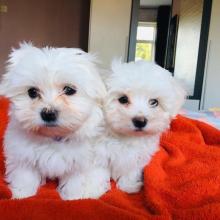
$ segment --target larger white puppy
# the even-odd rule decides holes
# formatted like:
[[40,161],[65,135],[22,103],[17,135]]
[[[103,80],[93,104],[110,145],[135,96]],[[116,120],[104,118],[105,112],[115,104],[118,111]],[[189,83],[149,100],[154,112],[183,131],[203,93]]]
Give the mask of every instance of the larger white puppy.
[[59,184],[58,189],[63,199],[98,198],[109,188],[108,182],[103,179],[106,174],[101,170],[92,168],[92,142],[101,132],[103,120],[103,116],[100,106],[102,99],[106,92],[104,85],[99,76],[95,65],[93,56],[78,49],[56,48],[46,48],[40,49],[28,44],[24,43],[10,54],[7,71],[0,86],[0,94],[9,98],[11,102],[10,109],[10,120],[4,138],[4,149],[6,160],[6,181],[8,182],[14,198],[23,198],[35,195],[40,184],[44,183],[46,178],[59,178]]
[[[101,139],[99,155],[103,155],[96,157],[101,166],[106,167],[111,171],[112,178],[117,182],[117,186],[122,190],[131,193],[138,192],[143,183],[142,174],[144,166],[148,164],[155,153],[158,149],[160,136],[162,132],[169,128],[170,121],[175,117],[184,102],[185,92],[174,79],[169,72],[155,64],[150,62],[140,61],[128,63],[114,62],[112,66],[112,72],[107,80],[107,85],[108,93],[105,102],[104,109],[106,118],[107,130],[106,137]],[[101,146],[106,146],[105,148]]]

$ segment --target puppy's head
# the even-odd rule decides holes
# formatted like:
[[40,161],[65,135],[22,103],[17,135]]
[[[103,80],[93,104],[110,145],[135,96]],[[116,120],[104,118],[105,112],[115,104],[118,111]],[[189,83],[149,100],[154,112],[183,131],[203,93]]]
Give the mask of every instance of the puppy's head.
[[153,63],[142,61],[121,64],[123,63],[116,61],[112,65],[112,72],[107,82],[108,94],[105,103],[105,112],[108,126],[115,132],[122,135],[136,136],[145,135],[152,135],[160,133],[169,127],[170,120],[175,117],[184,102],[185,96],[185,92],[170,74],[169,72]]
[[12,103],[12,113],[16,118],[23,128],[47,136],[61,136],[66,135],[79,129],[86,121],[90,115],[94,106],[97,105],[105,94],[105,88],[99,76],[95,65],[93,56],[78,49],[64,48],[44,48],[40,49],[25,43],[20,45],[19,49],[13,50],[9,57],[7,70],[0,86],[0,94],[9,98]]

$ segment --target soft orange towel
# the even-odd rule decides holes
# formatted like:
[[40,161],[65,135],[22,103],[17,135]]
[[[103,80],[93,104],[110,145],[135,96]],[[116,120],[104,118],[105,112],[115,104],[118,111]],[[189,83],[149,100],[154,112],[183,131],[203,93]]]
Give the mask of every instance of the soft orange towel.
[[132,195],[127,194],[115,188],[114,184],[112,184],[112,190],[104,195],[98,200],[62,201],[56,191],[56,183],[50,182],[40,188],[37,195],[31,198],[19,200],[10,200],[11,194],[4,180],[4,159],[2,151],[2,139],[8,119],[7,114],[8,108],[8,104],[7,100],[1,100],[0,103],[0,206],[0,220],[8,219],[31,220],[43,220],[90,219],[94,220],[99,219],[103,220],[110,219],[212,219],[220,219],[220,131],[201,122],[191,120],[180,116],[172,122],[170,131],[166,132],[161,139],[161,149],[154,157],[150,165],[145,168],[144,177],[144,188],[140,193]]

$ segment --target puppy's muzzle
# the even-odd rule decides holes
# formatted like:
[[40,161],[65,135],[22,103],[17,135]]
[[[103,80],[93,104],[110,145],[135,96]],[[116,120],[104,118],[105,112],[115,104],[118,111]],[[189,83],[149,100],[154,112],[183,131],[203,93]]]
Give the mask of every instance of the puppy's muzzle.
[[40,114],[43,121],[47,122],[48,123],[56,122],[56,121],[58,117],[58,111],[54,109],[51,109],[43,108]]
[[132,119],[133,124],[136,128],[140,129],[144,128],[147,124],[147,119],[144,117],[136,117]]

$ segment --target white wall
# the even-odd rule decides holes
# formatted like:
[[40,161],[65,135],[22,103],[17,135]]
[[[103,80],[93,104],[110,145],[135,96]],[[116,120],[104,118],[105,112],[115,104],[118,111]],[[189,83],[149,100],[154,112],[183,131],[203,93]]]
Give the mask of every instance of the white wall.
[[108,67],[114,57],[122,57],[123,61],[127,59],[128,42],[130,21],[131,7],[131,0],[91,0],[90,23],[89,48],[89,52],[94,52],[98,54],[98,56],[103,63],[103,67]]
[[205,74],[203,91],[202,104],[202,109],[206,109],[214,107],[220,107],[220,30],[219,26],[220,22],[220,15],[219,11],[220,7],[220,1],[218,0],[213,0],[211,19],[209,37],[209,45],[207,55],[206,70]]

